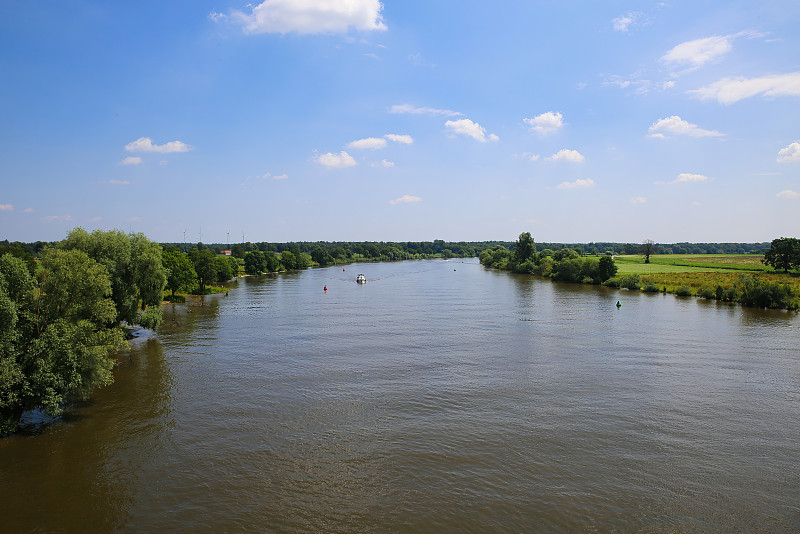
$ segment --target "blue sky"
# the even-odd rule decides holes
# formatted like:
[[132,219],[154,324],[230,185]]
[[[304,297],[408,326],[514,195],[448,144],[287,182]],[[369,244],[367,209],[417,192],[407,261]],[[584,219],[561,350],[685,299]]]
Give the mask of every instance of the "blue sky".
[[800,233],[800,2],[789,1],[622,2],[508,2],[329,0],[105,2],[85,1],[6,1],[0,27],[0,238],[25,241],[61,239],[74,226],[139,231],[158,241],[211,242],[263,241],[370,240],[511,240],[528,230],[538,242],[764,241]]

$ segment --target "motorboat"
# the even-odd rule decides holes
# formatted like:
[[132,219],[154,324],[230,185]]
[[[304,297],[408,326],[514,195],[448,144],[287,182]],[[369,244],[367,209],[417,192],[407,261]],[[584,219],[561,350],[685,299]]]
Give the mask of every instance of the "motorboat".
[[358,274],[356,280],[357,283],[362,284],[366,283],[366,278],[364,274]]

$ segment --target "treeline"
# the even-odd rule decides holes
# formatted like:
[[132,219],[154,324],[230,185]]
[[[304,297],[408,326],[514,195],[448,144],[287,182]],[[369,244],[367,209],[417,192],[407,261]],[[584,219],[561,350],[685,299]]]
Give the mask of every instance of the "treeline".
[[480,253],[479,257],[480,263],[488,267],[548,277],[558,281],[600,284],[612,278],[618,272],[611,255],[605,255],[598,257],[585,257],[576,249],[565,247],[556,250],[545,248],[539,251],[530,233],[524,232],[519,237],[512,250],[504,245],[497,245]]
[[24,411],[39,408],[51,415],[58,415],[66,402],[87,397],[94,388],[111,383],[113,363],[111,354],[126,344],[124,326],[139,325],[155,329],[162,320],[161,302],[166,279],[161,246],[148,240],[143,234],[126,234],[118,230],[89,232],[77,227],[63,241],[43,247],[37,254],[38,262],[29,262],[13,252],[0,253],[0,436],[15,431]]
[[193,248],[208,249],[218,254],[225,250],[230,250],[232,256],[243,259],[248,252],[274,253],[278,258],[284,252],[289,252],[297,258],[301,253],[309,255],[316,264],[329,265],[362,261],[393,261],[409,259],[420,259],[436,257],[475,257],[483,250],[500,243],[496,241],[486,242],[446,242],[442,240],[435,240],[431,242],[292,242],[277,243],[263,242],[253,243],[249,242],[232,245],[220,244],[204,244],[168,243],[163,245],[187,252]]

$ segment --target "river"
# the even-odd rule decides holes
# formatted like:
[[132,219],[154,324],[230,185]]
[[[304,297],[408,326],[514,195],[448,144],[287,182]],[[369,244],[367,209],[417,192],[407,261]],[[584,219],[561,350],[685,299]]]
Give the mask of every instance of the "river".
[[[272,532],[798,531],[800,523],[800,316],[793,312],[757,310],[691,298],[564,284],[485,269],[472,259],[352,265],[241,279],[230,292],[165,307],[165,322],[156,334],[141,336],[118,356],[114,383],[52,425],[0,440],[0,531]],[[366,274],[367,284],[355,284],[356,273]]]

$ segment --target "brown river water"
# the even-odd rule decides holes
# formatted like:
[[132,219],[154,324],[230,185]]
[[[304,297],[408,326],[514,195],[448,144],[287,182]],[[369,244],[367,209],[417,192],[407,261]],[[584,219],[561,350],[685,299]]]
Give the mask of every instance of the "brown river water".
[[[116,381],[54,423],[0,440],[0,532],[632,532],[796,532],[800,530],[800,317],[794,312],[756,310],[696,299],[552,282],[485,269],[474,260],[430,261],[353,265],[242,279],[228,293],[165,308],[165,321],[157,333],[145,333],[117,358]],[[359,286],[354,277],[363,271],[369,281]]]

